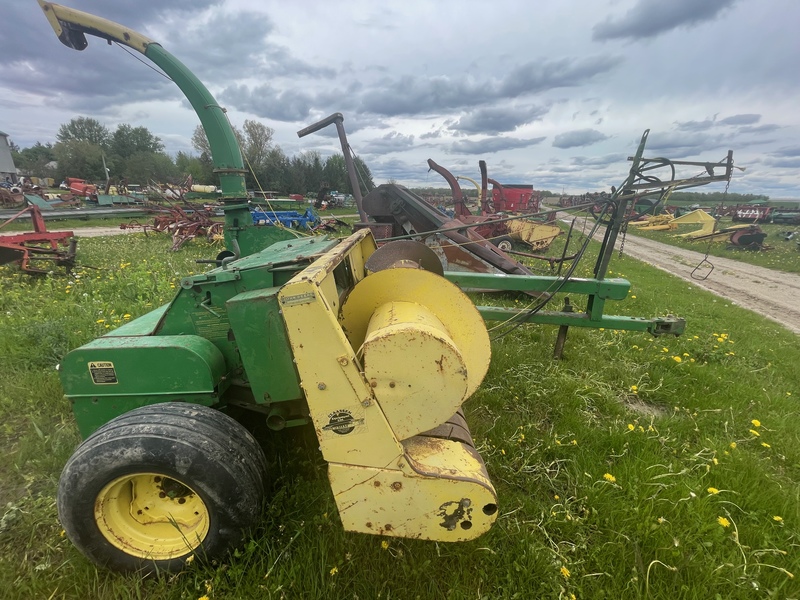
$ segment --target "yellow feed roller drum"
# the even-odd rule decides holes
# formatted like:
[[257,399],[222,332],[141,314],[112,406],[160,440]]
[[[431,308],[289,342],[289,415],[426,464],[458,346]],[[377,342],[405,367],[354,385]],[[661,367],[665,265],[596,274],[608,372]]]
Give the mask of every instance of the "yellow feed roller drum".
[[447,420],[478,387],[487,372],[491,356],[489,336],[482,318],[469,298],[456,286],[437,274],[415,268],[390,268],[369,275],[355,286],[343,303],[340,315],[340,322],[352,346],[362,354],[365,376],[398,439],[402,440],[437,426]]

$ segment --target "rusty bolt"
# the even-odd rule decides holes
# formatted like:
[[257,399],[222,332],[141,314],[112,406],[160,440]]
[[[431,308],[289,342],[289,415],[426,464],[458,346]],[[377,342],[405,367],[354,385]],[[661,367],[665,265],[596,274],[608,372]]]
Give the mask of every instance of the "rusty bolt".
[[324,390],[326,389],[326,385],[324,382],[320,382],[317,387],[318,387],[319,390]]
[[376,388],[378,386],[378,382],[374,379],[370,381],[370,385],[372,388]]
[[402,483],[398,481],[399,482],[394,482],[391,484],[391,488],[395,491],[399,491],[402,487]]
[[376,481],[378,480],[374,481],[374,487],[380,487],[381,485],[380,481]]
[[395,382],[390,382],[389,385],[390,388],[394,388],[396,386]]
[[384,526],[384,530],[386,531],[390,531],[392,530],[392,526],[391,524],[387,524]]
[[470,499],[466,498],[465,498],[461,500],[460,504],[463,508],[467,508],[471,506],[471,502]]
[[338,360],[338,361],[341,366],[347,366],[349,363],[349,361],[347,357],[340,357]]
[[371,405],[371,401],[369,399],[365,399],[361,403],[363,407],[368,407]]

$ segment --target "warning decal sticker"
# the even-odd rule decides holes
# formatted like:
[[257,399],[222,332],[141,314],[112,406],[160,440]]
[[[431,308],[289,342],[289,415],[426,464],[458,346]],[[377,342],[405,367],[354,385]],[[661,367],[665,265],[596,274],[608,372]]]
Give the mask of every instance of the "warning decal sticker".
[[94,361],[88,363],[88,366],[93,383],[100,385],[117,384],[118,382],[114,366],[112,362],[106,361]]

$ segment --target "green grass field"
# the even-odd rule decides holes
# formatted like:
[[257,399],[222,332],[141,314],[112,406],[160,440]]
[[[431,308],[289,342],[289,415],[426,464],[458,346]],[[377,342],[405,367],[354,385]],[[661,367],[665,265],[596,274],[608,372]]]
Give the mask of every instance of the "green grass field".
[[[797,242],[800,241],[800,236],[795,236],[791,241],[786,241],[781,233],[791,231],[800,231],[800,226],[780,224],[758,224],[767,235],[764,241],[766,250],[753,250],[731,247],[727,240],[715,242],[701,241],[689,241],[675,235],[700,230],[700,225],[685,225],[681,224],[676,231],[641,231],[633,227],[628,227],[628,235],[637,235],[657,241],[702,253],[708,252],[711,257],[718,256],[751,264],[792,273],[800,273],[800,247]],[[720,220],[718,229],[734,225],[729,217]]]
[[[493,342],[491,370],[480,389],[465,405],[468,422],[499,494],[500,515],[494,528],[476,541],[454,545],[343,533],[313,432],[294,430],[270,440],[268,453],[272,466],[272,497],[246,543],[225,560],[211,565],[194,564],[178,575],[144,578],[95,569],[65,538],[56,514],[55,492],[61,468],[80,440],[67,403],[63,398],[55,368],[65,353],[171,299],[180,276],[201,270],[193,260],[215,256],[217,249],[197,240],[172,254],[168,236],[133,236],[82,239],[78,247],[80,267],[72,274],[34,278],[0,267],[0,450],[0,585],[4,598],[223,599],[253,598],[454,599],[800,598],[800,347],[797,336],[767,320],[625,256],[612,260],[612,272],[633,282],[628,300],[607,305],[607,313],[646,316],[674,314],[687,318],[687,332],[679,338],[653,338],[646,334],[571,328],[563,361],[552,361],[555,327],[526,326]],[[480,302],[526,303],[523,298],[481,298]]]

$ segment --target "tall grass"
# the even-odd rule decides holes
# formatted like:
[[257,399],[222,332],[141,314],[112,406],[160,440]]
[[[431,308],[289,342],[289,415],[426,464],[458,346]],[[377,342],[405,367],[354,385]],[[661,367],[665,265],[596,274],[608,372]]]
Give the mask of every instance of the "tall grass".
[[[614,274],[628,277],[634,284],[628,300],[608,305],[608,312],[644,316],[675,314],[688,318],[687,332],[679,338],[653,338],[645,334],[571,328],[563,361],[552,361],[555,328],[527,326],[493,342],[493,363],[484,384],[465,406],[472,431],[500,497],[500,515],[494,528],[476,541],[453,545],[343,533],[312,431],[290,431],[271,440],[272,497],[246,543],[226,560],[210,565],[193,564],[181,574],[143,579],[96,570],[64,537],[55,511],[55,491],[60,469],[79,440],[67,403],[62,398],[55,367],[65,352],[169,300],[180,276],[198,270],[193,259],[213,256],[217,250],[197,241],[169,254],[169,238],[133,236],[81,240],[79,255],[82,265],[73,276],[26,277],[4,267],[0,275],[0,443],[5,459],[0,465],[0,587],[7,598],[363,598],[593,598],[800,598],[800,418],[800,350],[797,337],[773,323],[624,256],[611,262]],[[481,298],[480,302],[513,302],[516,298]]]

